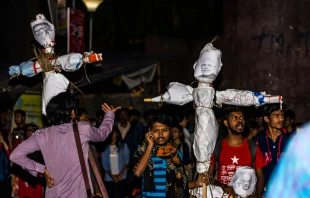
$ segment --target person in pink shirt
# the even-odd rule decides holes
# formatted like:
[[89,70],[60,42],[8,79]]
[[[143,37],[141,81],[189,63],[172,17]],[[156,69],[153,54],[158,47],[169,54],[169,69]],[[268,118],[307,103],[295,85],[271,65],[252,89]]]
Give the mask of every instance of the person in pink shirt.
[[[46,107],[47,117],[50,127],[37,130],[33,135],[23,142],[14,150],[10,156],[11,161],[21,166],[31,174],[34,176],[44,174],[45,178],[47,181],[47,187],[45,195],[46,198],[83,198],[87,197],[86,190],[82,174],[82,171],[79,159],[74,136],[73,125],[70,118],[75,117],[75,112],[78,107],[78,102],[71,94],[63,92],[52,98]],[[105,113],[104,119],[99,128],[95,128],[86,122],[79,122],[78,126],[86,167],[89,172],[89,166],[87,162],[88,158],[89,142],[97,142],[104,141],[108,136],[111,133],[114,122],[114,114],[120,107],[115,108],[104,103],[101,108]],[[41,151],[44,159],[45,165],[36,162],[28,158],[27,155],[36,151]],[[88,176],[90,181],[90,175],[88,171]]]

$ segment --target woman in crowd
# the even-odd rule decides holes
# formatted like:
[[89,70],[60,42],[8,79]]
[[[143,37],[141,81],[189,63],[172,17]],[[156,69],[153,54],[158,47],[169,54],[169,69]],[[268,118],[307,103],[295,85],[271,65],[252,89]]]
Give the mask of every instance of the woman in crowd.
[[125,189],[129,186],[126,186],[127,170],[127,166],[129,162],[130,158],[130,153],[127,144],[123,142],[118,127],[115,126],[112,132],[107,139],[108,144],[102,154],[102,161],[103,167],[106,173],[105,178],[107,190],[109,197],[114,198],[116,193],[118,198],[124,198],[126,190]]

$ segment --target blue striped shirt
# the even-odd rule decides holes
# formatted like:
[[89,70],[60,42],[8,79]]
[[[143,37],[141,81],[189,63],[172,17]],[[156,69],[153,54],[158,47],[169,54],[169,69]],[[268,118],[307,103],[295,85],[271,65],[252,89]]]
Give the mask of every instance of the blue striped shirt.
[[[166,160],[162,159],[158,157],[152,157],[153,164],[154,180],[156,192],[146,192],[144,189],[144,175],[142,175],[142,197],[145,198],[166,198],[166,182],[167,184],[166,177],[167,179],[166,174],[167,167]],[[177,151],[178,156],[180,157],[181,161],[183,160],[180,151]]]
[[154,180],[156,191],[154,192],[145,192],[144,189],[144,176],[142,176],[142,197],[146,197],[149,198],[153,197],[160,198],[165,198],[166,196],[166,161],[158,157],[152,157],[152,160],[154,164],[153,167],[154,176]]

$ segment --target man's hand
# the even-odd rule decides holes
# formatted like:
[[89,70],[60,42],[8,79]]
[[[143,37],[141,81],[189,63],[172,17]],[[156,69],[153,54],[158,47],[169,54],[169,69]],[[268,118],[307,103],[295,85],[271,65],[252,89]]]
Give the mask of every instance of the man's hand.
[[223,187],[224,192],[225,192],[233,196],[234,198],[236,195],[233,188],[228,186],[229,185],[225,185],[225,187]]
[[119,106],[115,108],[112,106],[111,107],[105,103],[103,104],[102,105],[102,110],[106,113],[110,111],[114,112],[114,113],[118,110],[122,108]]
[[55,179],[53,179],[50,175],[49,171],[45,168],[44,172],[44,176],[47,183],[47,187],[50,188],[56,185],[56,183]]
[[152,148],[154,146],[154,142],[153,137],[151,132],[147,132],[145,135],[145,140],[148,146],[148,147]]

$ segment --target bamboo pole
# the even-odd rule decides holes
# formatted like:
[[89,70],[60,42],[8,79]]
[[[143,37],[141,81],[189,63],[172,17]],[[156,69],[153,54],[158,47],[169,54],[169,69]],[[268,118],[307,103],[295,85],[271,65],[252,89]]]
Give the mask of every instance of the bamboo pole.
[[205,183],[203,183],[203,187],[202,198],[207,198],[207,187]]
[[144,98],[144,102],[152,102],[152,98]]

